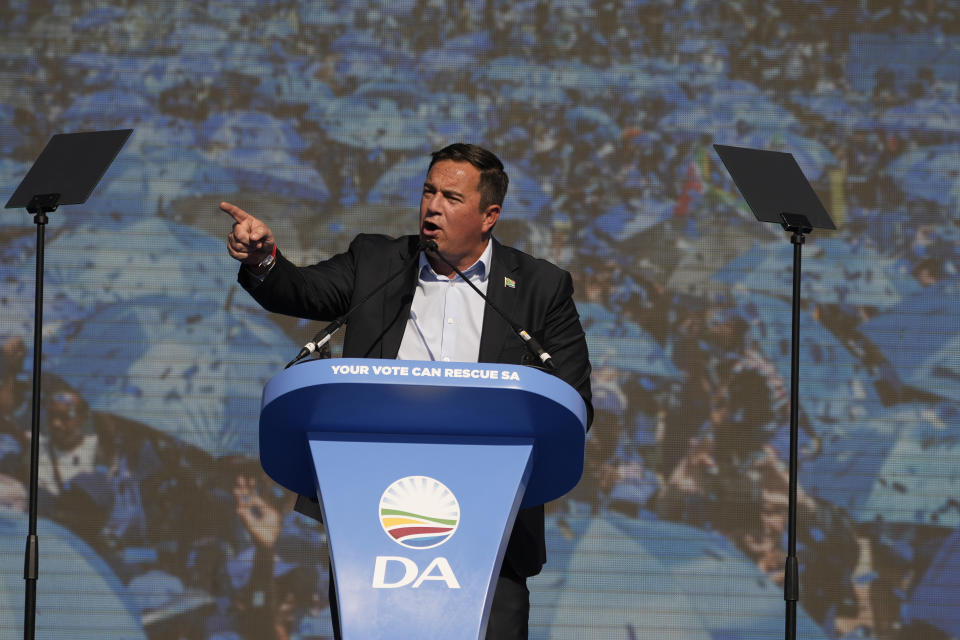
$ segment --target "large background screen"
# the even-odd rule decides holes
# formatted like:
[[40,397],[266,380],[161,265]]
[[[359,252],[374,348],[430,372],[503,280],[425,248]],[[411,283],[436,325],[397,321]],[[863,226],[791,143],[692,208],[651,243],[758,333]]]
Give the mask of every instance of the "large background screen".
[[[547,506],[548,565],[532,583],[531,637],[722,640],[782,638],[786,549],[792,245],[780,226],[756,222],[711,146],[716,143],[789,151],[795,156],[840,230],[812,232],[804,246],[800,359],[799,482],[800,638],[960,638],[960,292],[957,209],[960,193],[960,5],[957,1],[694,0],[404,0],[10,1],[0,9],[0,193],[5,202],[53,133],[133,127],[134,133],[87,203],[51,213],[46,238],[41,431],[39,631],[59,637],[214,640],[330,637],[323,527],[291,511],[293,496],[264,477],[256,457],[260,389],[320,326],[263,312],[236,283],[237,266],[224,248],[231,221],[216,205],[229,199],[270,224],[286,257],[305,265],[344,250],[356,232],[413,233],[429,152],[457,140],[483,144],[505,160],[511,183],[497,237],[570,270],[591,353],[596,419],[589,435],[585,476],[570,494]],[[16,637],[22,620],[33,336],[35,224],[24,210],[0,211],[0,636]]]

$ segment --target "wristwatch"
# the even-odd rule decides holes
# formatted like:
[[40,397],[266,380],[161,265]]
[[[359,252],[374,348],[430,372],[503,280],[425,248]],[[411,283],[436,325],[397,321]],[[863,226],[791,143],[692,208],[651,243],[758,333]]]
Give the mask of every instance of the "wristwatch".
[[256,269],[261,272],[268,270],[272,266],[275,261],[275,253],[271,253],[264,258],[257,266]]
[[255,267],[248,265],[247,266],[248,271],[255,280],[262,282],[276,261],[276,245],[275,244],[272,252],[261,260]]

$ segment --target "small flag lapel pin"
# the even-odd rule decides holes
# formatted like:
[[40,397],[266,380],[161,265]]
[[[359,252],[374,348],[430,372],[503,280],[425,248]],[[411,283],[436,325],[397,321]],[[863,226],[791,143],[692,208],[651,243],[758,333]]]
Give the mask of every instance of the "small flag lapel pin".
[[505,287],[515,289],[516,287],[516,282],[510,278],[508,277],[504,277],[504,285]]

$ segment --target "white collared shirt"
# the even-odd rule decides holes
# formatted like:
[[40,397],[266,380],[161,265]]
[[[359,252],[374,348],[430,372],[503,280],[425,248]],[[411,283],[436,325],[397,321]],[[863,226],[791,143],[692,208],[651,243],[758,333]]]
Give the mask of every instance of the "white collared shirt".
[[[417,285],[397,358],[403,360],[414,360],[456,362],[477,362],[485,307],[483,299],[465,282],[455,274],[450,278],[437,274],[430,265],[425,255],[421,252]],[[493,242],[489,240],[487,246],[477,262],[462,272],[482,293],[486,294],[489,276]]]
[[[78,475],[94,473],[96,466],[96,455],[98,447],[98,435],[89,432],[73,449],[63,451],[49,444],[48,438],[41,437],[39,453],[38,485],[53,495],[59,495],[61,488],[58,484],[52,464],[56,464],[56,472],[59,476],[59,480],[66,488]],[[54,457],[52,461],[49,453],[52,448]]]

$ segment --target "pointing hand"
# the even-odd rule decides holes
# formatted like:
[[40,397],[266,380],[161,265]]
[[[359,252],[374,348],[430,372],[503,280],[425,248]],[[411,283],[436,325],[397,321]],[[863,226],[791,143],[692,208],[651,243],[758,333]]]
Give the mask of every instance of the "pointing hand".
[[233,229],[227,237],[227,243],[228,251],[233,258],[251,267],[256,267],[269,255],[273,252],[276,242],[271,230],[261,221],[240,208],[227,202],[220,202],[220,209],[233,218]]

